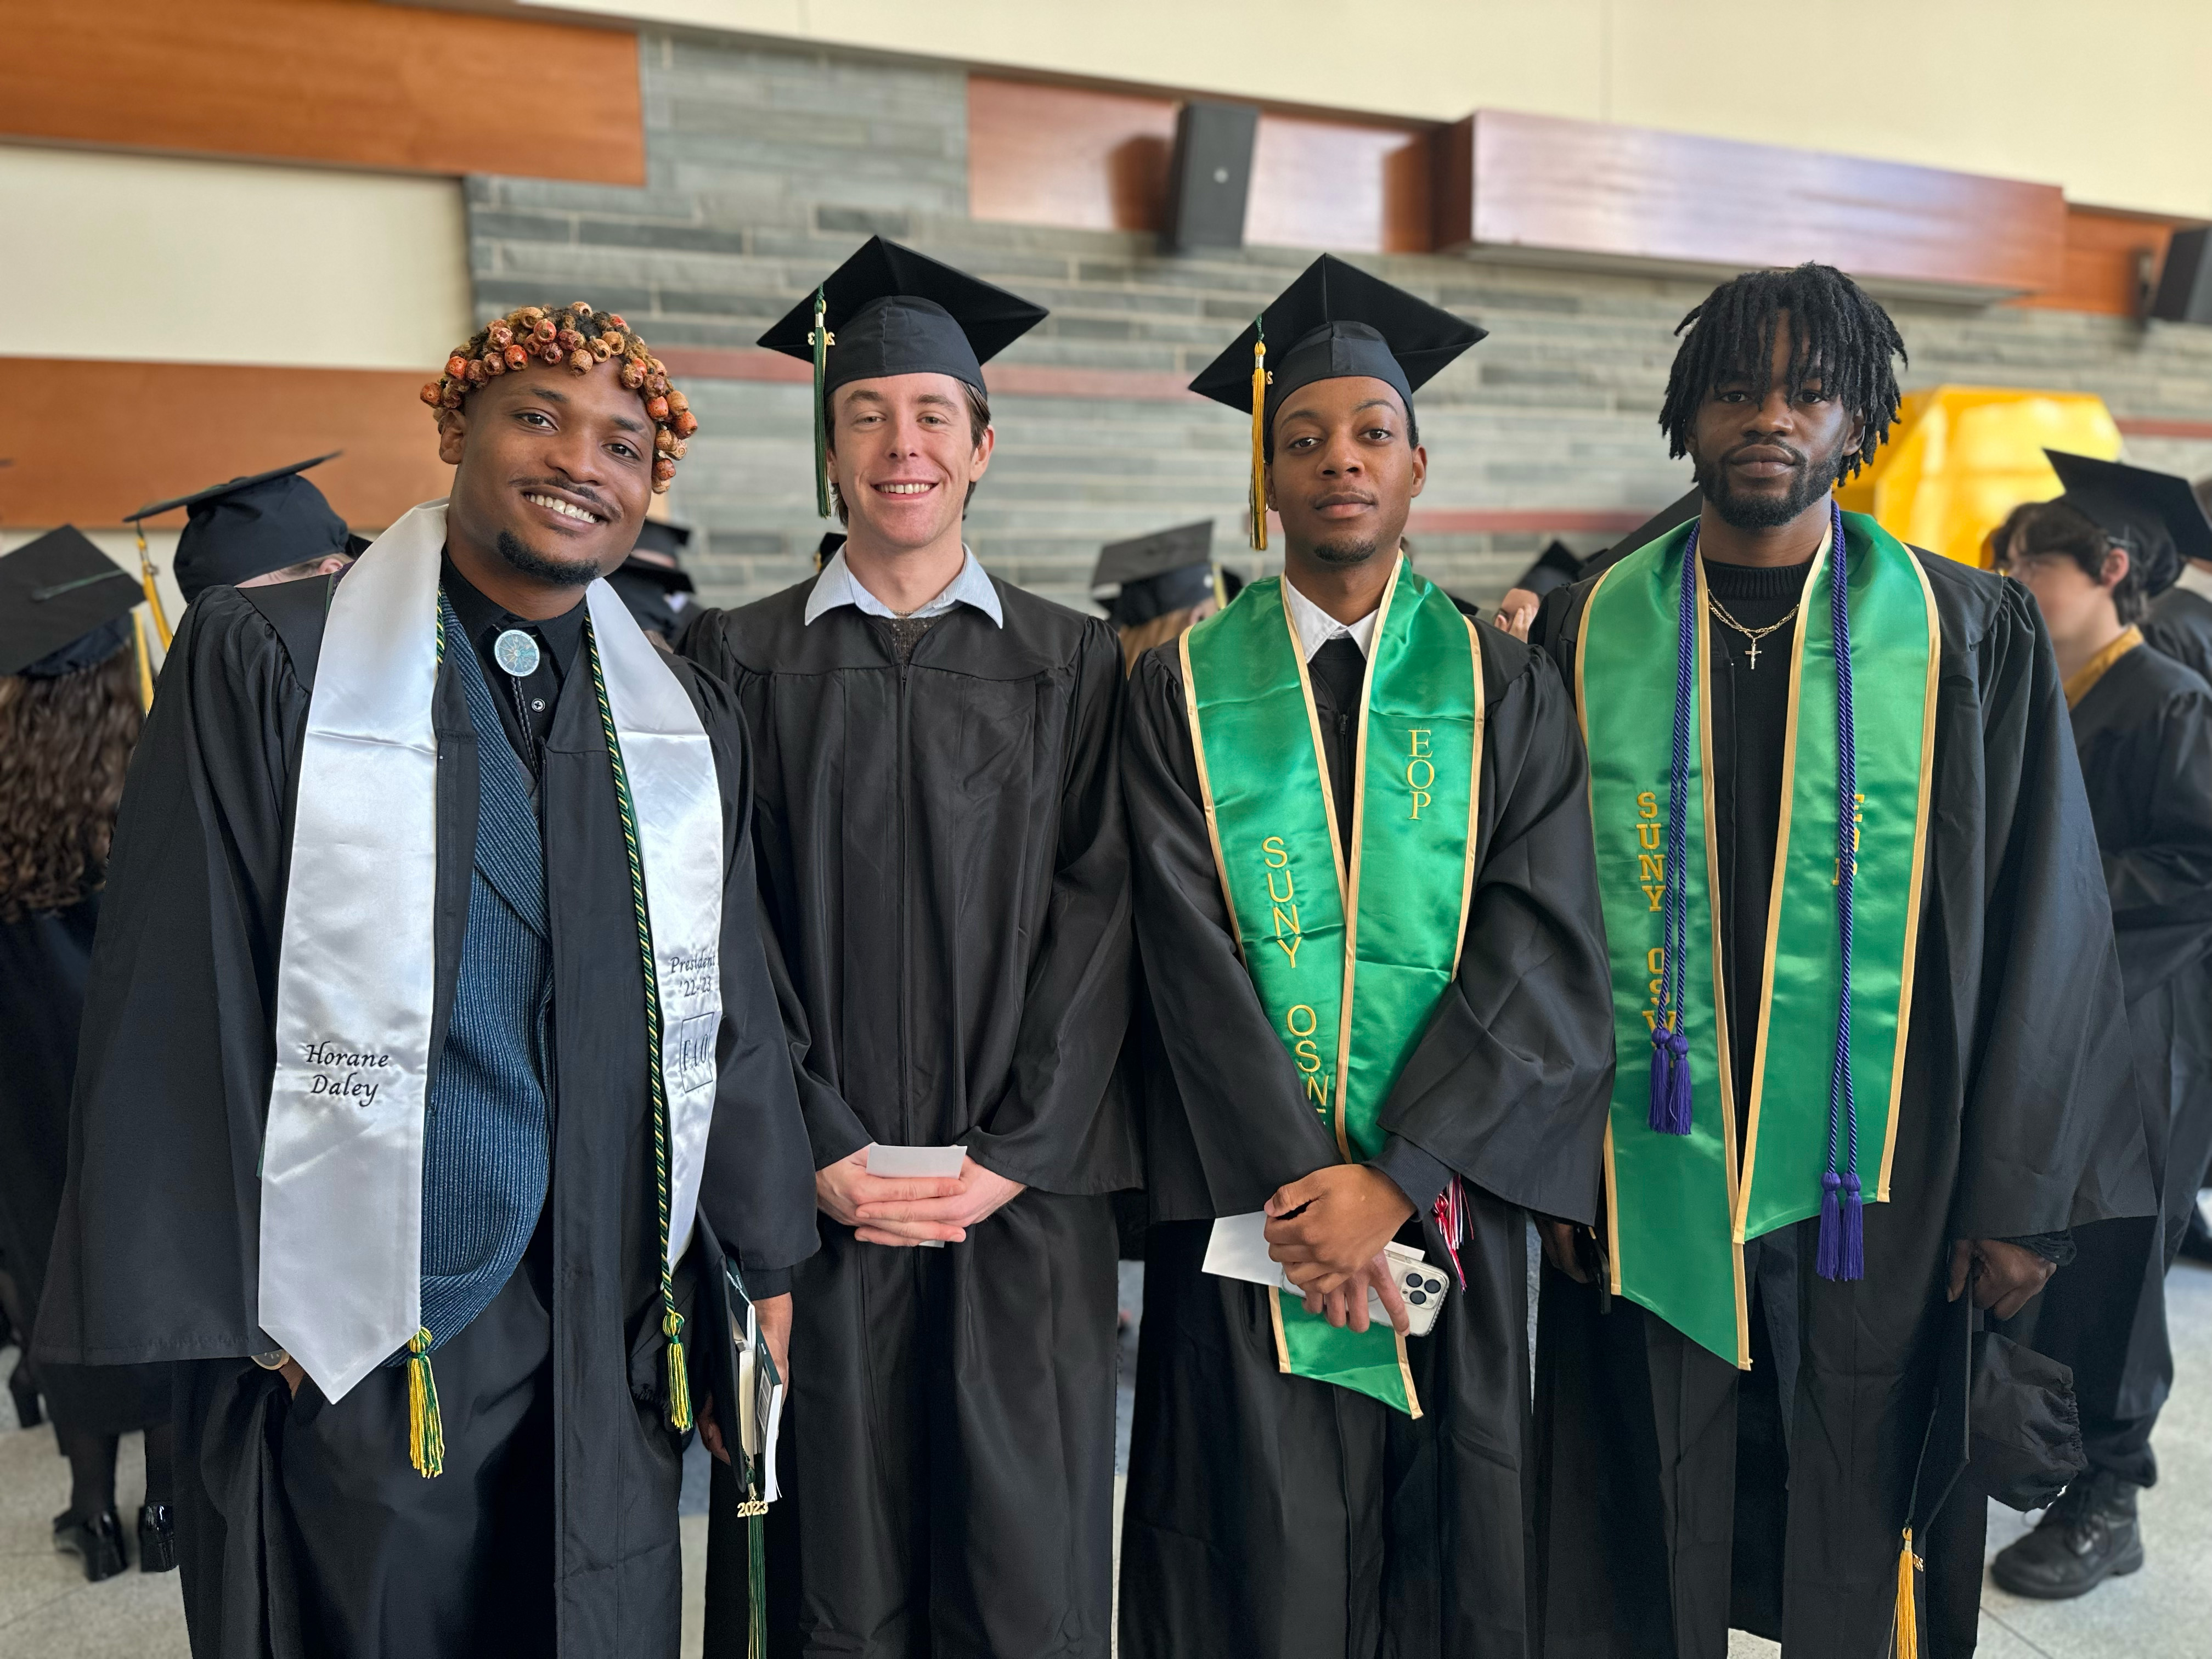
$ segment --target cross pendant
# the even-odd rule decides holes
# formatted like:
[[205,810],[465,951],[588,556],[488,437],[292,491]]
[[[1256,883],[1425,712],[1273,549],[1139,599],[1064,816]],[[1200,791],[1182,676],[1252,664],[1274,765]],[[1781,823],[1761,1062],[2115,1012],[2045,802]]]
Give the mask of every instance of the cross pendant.
[[1759,641],[1754,638],[1750,643],[1748,653],[1748,668],[1754,672],[1760,647]]

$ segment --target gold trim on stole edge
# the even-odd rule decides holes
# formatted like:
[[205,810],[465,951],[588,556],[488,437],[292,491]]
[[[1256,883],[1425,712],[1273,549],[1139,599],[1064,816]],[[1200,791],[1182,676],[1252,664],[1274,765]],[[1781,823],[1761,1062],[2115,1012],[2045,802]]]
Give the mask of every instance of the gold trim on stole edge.
[[[1708,880],[1712,972],[1720,1097],[1738,1351],[1737,1368],[1749,1370],[1747,1301],[1742,1245],[1735,1240],[1734,1223],[1740,1179],[1728,1007],[1725,993],[1723,932],[1717,859],[1711,742],[1711,685],[1713,669],[1709,597],[1702,556],[1696,560],[1698,685],[1698,689],[1700,793]],[[1685,547],[1686,564],[1692,550]]]
[[1763,950],[1763,977],[1741,1165],[1731,1214],[1731,1240],[1739,1246],[1746,1242],[1748,1204],[1754,1177],[1782,909],[1787,884],[1788,859],[1792,831],[1796,759],[1799,738],[1802,671],[1808,640],[1807,603],[1831,555],[1826,544],[1815,556],[1793,613],[1796,624],[1793,636],[1778,823],[1774,848],[1769,914]]
[[[1603,1184],[1606,1204],[1605,1223],[1608,1243],[1607,1261],[1610,1294],[1623,1295],[1618,1215],[1619,1211],[1611,1107],[1608,1101],[1603,1139]],[[1585,679],[1587,631],[1592,608],[1607,580],[1620,566],[1618,562],[1601,572],[1583,600],[1580,627],[1576,642],[1574,704],[1587,755],[1589,746]],[[1595,813],[1594,764],[1585,766],[1594,852]]]
[[1472,618],[1462,617],[1468,634],[1472,659],[1473,692],[1473,727],[1469,784],[1470,796],[1460,917],[1451,972],[1455,980],[1462,952],[1471,910],[1471,898],[1477,860],[1480,793],[1480,776],[1486,731],[1486,693],[1479,633]]
[[1219,837],[1215,805],[1205,755],[1188,644],[1192,629],[1186,629],[1178,640],[1178,652],[1182,670],[1185,704],[1204,815],[1233,944],[1241,962],[1244,960],[1239,919],[1227,879],[1224,854]]
[[1896,1148],[1924,888],[1925,857],[1933,792],[1932,770],[1942,650],[1939,614],[1928,576],[1917,554],[1907,548],[1905,552],[1922,588],[1929,634],[1929,663],[1926,678],[1918,794],[1899,1007],[1885,1142],[1876,1194],[1877,1202],[1890,1202],[1893,1165]]
[[1273,1331],[1278,1358],[1279,1374],[1293,1375],[1288,1348],[1280,1304],[1280,1289],[1275,1286],[1270,1286],[1267,1290]]

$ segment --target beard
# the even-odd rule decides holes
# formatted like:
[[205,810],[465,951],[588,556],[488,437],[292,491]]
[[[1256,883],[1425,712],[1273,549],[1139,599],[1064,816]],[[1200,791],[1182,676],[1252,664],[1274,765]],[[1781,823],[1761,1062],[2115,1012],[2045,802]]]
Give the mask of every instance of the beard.
[[1319,563],[1334,568],[1347,568],[1361,565],[1371,559],[1379,550],[1380,544],[1378,538],[1370,538],[1365,539],[1341,538],[1316,542],[1310,549],[1310,554]]
[[1723,521],[1736,530],[1749,531],[1774,528],[1788,524],[1830,492],[1839,476],[1846,456],[1840,447],[1826,457],[1816,459],[1778,441],[1762,440],[1759,447],[1786,450],[1793,458],[1794,470],[1787,489],[1779,496],[1753,496],[1734,491],[1724,463],[1695,462],[1693,479]]
[[508,530],[500,531],[495,545],[499,555],[516,570],[545,582],[562,586],[586,586],[601,574],[596,563],[588,560],[567,561],[552,558],[532,549]]

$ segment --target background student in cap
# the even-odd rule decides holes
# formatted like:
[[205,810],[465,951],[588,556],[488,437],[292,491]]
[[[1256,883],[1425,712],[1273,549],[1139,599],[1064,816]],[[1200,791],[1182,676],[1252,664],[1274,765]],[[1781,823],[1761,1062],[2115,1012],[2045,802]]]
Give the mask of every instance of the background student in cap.
[[20,1422],[33,1423],[41,1391],[70,1474],[70,1504],[53,1522],[54,1546],[81,1556],[88,1579],[100,1580],[125,1571],[127,1534],[114,1510],[118,1437],[144,1430],[148,1493],[135,1525],[141,1571],[163,1571],[175,1565],[168,1367],[165,1364],[91,1365],[28,1360],[66,1174],[70,1095],[88,973],[118,804],[142,720],[141,675],[131,616],[140,586],[77,532],[64,526],[0,558],[0,1289],[27,1350],[12,1380]]
[[369,544],[351,533],[317,487],[301,475],[343,452],[332,453],[141,507],[124,520],[135,525],[181,507],[188,515],[173,559],[173,571],[186,604],[216,585],[248,587],[342,573]]
[[[761,896],[789,971],[784,1001],[813,1152],[823,1249],[794,1279],[793,1387],[784,1424],[792,1474],[768,1520],[770,1650],[872,1656],[1103,1654],[1109,1637],[1116,1237],[1108,1195],[1139,1180],[1133,1126],[1111,1079],[1130,1011],[1127,851],[1115,762],[1122,688],[1121,657],[1108,626],[989,576],[963,541],[963,514],[995,444],[981,365],[1045,315],[1019,297],[894,244],[869,241],[760,342],[815,364],[822,507],[833,496],[848,538],[813,578],[740,611],[705,612],[685,635],[685,651],[737,691],[756,744]],[[951,1146],[957,1176],[893,1180],[869,1171],[874,1148]],[[743,1652],[744,1638],[710,1607],[709,1652]]]
[[689,526],[650,518],[640,526],[638,539],[626,560],[606,579],[647,636],[661,646],[671,647],[696,614],[696,581],[682,566],[682,556],[694,533]]
[[1146,649],[1175,638],[1231,601],[1243,586],[1243,578],[1216,563],[1212,557],[1212,523],[1209,519],[1103,547],[1091,581],[1094,594],[1110,586],[1117,590],[1102,601],[1121,641],[1126,664],[1132,667]]
[[2144,616],[2176,583],[2185,559],[2212,560],[2212,528],[2185,480],[2121,464],[2051,452],[2065,493],[2053,501],[2018,507],[1996,533],[1996,565],[2033,592],[2053,641],[2109,894],[2133,1049],[2135,1085],[2161,1214],[2094,1222],[2072,1231],[2076,1255],[2020,1321],[2035,1348],[2073,1367],[2088,1468],[2045,1514],[2038,1528],[1994,1558],[1995,1581],[2014,1594],[2053,1600],[2075,1596],[2143,1565],[2136,1497],[2160,1475],[2150,1438],[2174,1378],[2163,1286],[2188,1226],[2212,1148],[2212,688],[2185,663],[2145,646]]

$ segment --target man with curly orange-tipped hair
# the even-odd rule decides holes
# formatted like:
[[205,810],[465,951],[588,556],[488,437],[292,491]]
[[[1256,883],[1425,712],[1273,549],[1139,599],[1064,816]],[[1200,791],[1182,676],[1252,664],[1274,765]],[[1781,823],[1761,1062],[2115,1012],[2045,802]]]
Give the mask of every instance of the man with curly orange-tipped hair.
[[651,647],[602,576],[623,562],[696,420],[623,319],[580,306],[518,310],[477,333],[426,388],[453,495],[407,513],[343,576],[201,593],[179,632],[121,807],[87,1000],[67,1188],[37,1351],[63,1364],[179,1361],[178,1543],[196,1655],[676,1654],[680,1602],[676,1504],[684,1441],[714,1410],[700,1330],[726,1310],[725,1266],[752,1300],[773,1357],[783,1360],[791,1268],[816,1249],[811,1158],[757,916],[747,740],[732,699],[708,673]]

